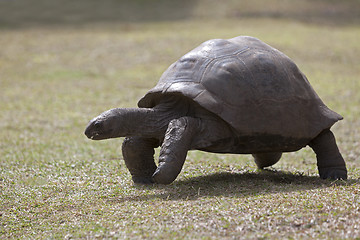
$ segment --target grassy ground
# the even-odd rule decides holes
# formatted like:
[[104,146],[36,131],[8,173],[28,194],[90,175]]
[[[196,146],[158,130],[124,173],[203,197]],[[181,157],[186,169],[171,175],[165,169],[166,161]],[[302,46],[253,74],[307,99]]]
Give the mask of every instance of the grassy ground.
[[[0,229],[0,239],[17,238],[59,238],[204,239],[232,238],[237,239],[353,239],[360,238],[360,163],[360,93],[360,44],[359,1],[303,1],[277,0],[265,1],[268,6],[264,11],[264,1],[255,0],[250,3],[227,1],[221,5],[211,0],[185,1],[183,6],[175,1],[154,1],[152,5],[146,1],[105,1],[102,6],[96,1],[71,3],[72,1],[40,1],[18,0],[0,2]],[[346,118],[332,127],[349,170],[349,181],[334,181],[320,180],[317,176],[315,156],[309,148],[293,153],[284,154],[283,159],[268,171],[258,172],[250,156],[220,155],[197,152],[190,152],[182,172],[176,181],[168,186],[133,186],[123,162],[120,149],[121,139],[96,142],[87,140],[83,133],[88,120],[107,109],[120,106],[134,107],[141,96],[154,85],[167,66],[200,43],[211,38],[228,38],[238,35],[251,35],[259,38],[283,51],[298,64],[327,105]]]

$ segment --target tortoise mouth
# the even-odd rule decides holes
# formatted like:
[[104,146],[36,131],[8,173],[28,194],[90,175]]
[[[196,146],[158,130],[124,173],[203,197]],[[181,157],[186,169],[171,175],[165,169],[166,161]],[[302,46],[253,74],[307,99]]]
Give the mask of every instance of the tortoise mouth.
[[111,129],[109,130],[104,132],[92,131],[94,132],[86,131],[85,130],[85,134],[89,139],[94,140],[99,140],[111,138],[112,136],[113,129]]
[[87,137],[90,139],[93,140],[100,140],[100,136],[102,136],[98,133],[94,133],[93,135]]

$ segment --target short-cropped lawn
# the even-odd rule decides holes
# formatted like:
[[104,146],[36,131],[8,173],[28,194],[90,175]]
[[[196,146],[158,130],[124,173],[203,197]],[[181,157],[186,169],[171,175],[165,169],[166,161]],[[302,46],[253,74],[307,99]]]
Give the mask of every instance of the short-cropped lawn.
[[[182,5],[175,1],[103,1],[102,5],[95,1],[40,1],[21,0],[0,2],[0,239],[11,239],[195,239],[360,239],[360,233],[360,43],[359,1],[258,1],[222,1],[222,5],[209,0],[185,1]],[[348,181],[321,180],[318,176],[315,154],[308,147],[293,153],[285,153],[279,163],[264,171],[258,171],[251,157],[247,155],[225,155],[191,151],[178,178],[171,185],[134,186],[123,161],[120,148],[122,139],[99,141],[88,140],[83,132],[89,120],[105,110],[116,107],[136,107],[137,102],[158,80],[163,71],[174,61],[204,41],[213,38],[230,38],[239,35],[254,36],[279,49],[293,59],[307,76],[313,87],[326,104],[345,118],[332,128],[348,168]]]

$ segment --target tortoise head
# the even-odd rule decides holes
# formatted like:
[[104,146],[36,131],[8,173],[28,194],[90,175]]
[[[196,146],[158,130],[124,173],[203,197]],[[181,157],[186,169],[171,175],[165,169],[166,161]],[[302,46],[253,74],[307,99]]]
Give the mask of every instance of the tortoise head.
[[123,118],[122,109],[116,108],[104,112],[90,121],[85,130],[85,135],[90,139],[95,140],[99,140],[118,137],[125,136],[122,129]]

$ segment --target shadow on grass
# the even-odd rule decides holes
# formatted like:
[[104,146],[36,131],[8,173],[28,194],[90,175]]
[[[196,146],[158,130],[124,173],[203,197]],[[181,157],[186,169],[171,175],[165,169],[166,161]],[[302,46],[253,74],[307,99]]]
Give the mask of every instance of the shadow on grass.
[[155,199],[172,200],[195,200],[201,197],[218,197],[222,196],[242,198],[244,197],[284,192],[292,192],[306,190],[325,188],[335,185],[346,185],[359,182],[355,180],[342,181],[342,180],[333,181],[329,180],[323,180],[316,176],[305,176],[300,173],[292,173],[270,170],[264,170],[257,172],[234,173],[226,172],[218,173],[191,178],[184,180],[176,181],[170,185],[151,185],[147,186],[135,185],[140,190],[163,190],[158,194],[147,194],[139,196],[128,196],[119,198],[118,201],[139,201]]

